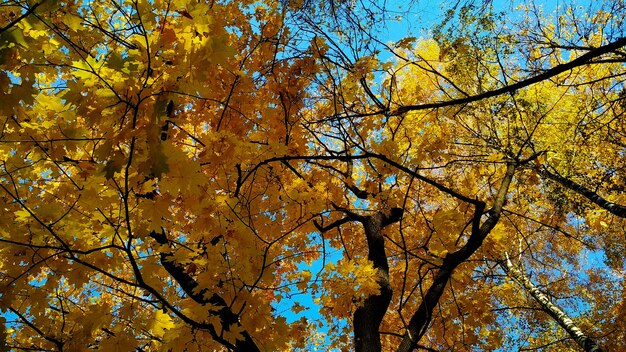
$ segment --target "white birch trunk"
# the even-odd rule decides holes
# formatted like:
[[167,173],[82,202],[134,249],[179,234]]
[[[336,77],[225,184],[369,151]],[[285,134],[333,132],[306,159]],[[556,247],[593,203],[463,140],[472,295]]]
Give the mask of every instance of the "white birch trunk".
[[505,262],[500,264],[507,274],[517,282],[522,285],[541,306],[543,310],[553,318],[576,342],[585,352],[602,352],[603,350],[597,345],[593,339],[583,333],[581,329],[557,306],[550,301],[547,295],[534,285],[526,275],[518,269],[513,266],[507,254]]

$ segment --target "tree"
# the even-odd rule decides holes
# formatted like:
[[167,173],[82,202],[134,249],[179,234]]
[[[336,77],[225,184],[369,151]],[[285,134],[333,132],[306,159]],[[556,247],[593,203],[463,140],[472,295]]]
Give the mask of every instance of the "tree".
[[[115,350],[264,351],[325,349],[450,351],[512,349],[624,349],[623,276],[624,156],[623,82],[626,38],[621,20],[626,9],[617,2],[559,8],[553,20],[534,5],[500,13],[493,6],[465,3],[451,9],[429,38],[405,37],[394,43],[382,42],[377,35],[397,12],[376,2],[310,1],[159,1],[59,2],[14,1],[0,9],[2,107],[0,191],[4,215],[0,220],[0,295],[6,350]],[[302,315],[304,294],[314,298],[319,314]]]

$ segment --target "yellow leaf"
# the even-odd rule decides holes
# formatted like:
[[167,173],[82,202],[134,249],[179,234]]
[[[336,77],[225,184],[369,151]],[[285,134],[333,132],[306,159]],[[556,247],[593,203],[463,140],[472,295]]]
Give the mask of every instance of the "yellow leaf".
[[0,49],[8,48],[13,46],[18,45],[24,48],[28,48],[29,46],[25,40],[23,31],[17,27],[13,27],[0,35]]
[[152,333],[156,336],[161,337],[164,335],[166,330],[171,329],[175,326],[175,324],[167,313],[163,313],[161,310],[157,310],[153,319],[153,323],[151,329]]
[[21,222],[25,222],[29,220],[31,216],[29,212],[27,210],[23,209],[22,209],[15,212],[14,213],[16,217],[16,221]]
[[306,270],[301,272],[301,281],[297,283],[297,285],[298,289],[303,291],[306,290],[307,287],[310,280],[312,276],[312,274],[310,271]]
[[77,31],[83,28],[82,23],[82,18],[81,18],[70,13],[66,13],[64,17],[63,18],[63,22],[71,29],[75,31]]

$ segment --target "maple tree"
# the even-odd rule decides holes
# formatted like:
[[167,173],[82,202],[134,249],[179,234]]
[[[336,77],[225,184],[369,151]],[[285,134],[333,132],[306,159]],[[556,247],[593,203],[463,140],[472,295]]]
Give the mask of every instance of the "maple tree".
[[[491,7],[468,4],[450,9],[428,38],[404,37],[394,43],[379,39],[378,32],[397,17],[385,2],[305,1],[17,1],[0,6],[0,118],[0,193],[4,215],[0,219],[0,303],[4,349],[26,350],[255,351],[351,349],[358,351],[459,351],[525,349],[607,351],[624,349],[626,310],[623,285],[626,211],[624,161],[626,148],[624,74],[624,5],[617,1],[559,8],[553,19],[533,4],[498,12]],[[315,302],[308,307],[301,298],[307,296]]]

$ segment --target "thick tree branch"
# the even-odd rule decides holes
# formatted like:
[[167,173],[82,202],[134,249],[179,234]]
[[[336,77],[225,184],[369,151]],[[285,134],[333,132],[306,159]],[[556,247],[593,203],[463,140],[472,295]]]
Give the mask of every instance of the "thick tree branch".
[[626,38],[620,38],[620,39],[594,49],[566,63],[558,65],[537,75],[500,88],[475,95],[467,97],[445,101],[431,103],[403,106],[395,110],[390,112],[390,115],[400,115],[405,113],[411,111],[439,108],[456,105],[462,105],[514,92],[522,88],[544,81],[580,66],[589,64],[593,59],[609,53],[626,46]]
[[446,255],[441,266],[435,275],[433,282],[426,292],[417,310],[410,319],[406,332],[402,341],[397,350],[399,352],[407,352],[415,349],[417,344],[426,331],[430,322],[434,308],[436,307],[453,272],[457,267],[468,259],[482,244],[484,240],[497,223],[500,217],[506,198],[507,193],[515,172],[516,165],[511,163],[507,167],[504,177],[496,195],[493,207],[488,213],[490,217],[480,226],[480,219],[484,213],[485,203],[476,201],[471,234],[468,240],[464,246],[455,252]]
[[372,159],[377,159],[384,162],[397,169],[410,175],[416,179],[428,184],[447,194],[465,202],[475,205],[479,203],[477,200],[463,195],[452,189],[418,173],[419,169],[412,169],[397,162],[384,155],[370,152],[366,152],[356,155],[327,155],[295,156],[284,156],[269,158],[258,163],[244,175],[238,178],[237,183],[237,187],[234,196],[237,197],[242,186],[252,174],[262,166],[275,162],[280,162],[292,160],[301,160],[307,162],[323,160],[334,161],[346,161]]
[[[231,326],[241,327],[238,314],[234,313],[223,298],[217,294],[210,294],[206,288],[200,289],[197,281],[185,271],[185,269],[174,261],[171,253],[162,252],[160,261],[163,266],[189,297],[199,304],[210,304],[217,309],[212,313],[219,317],[224,330],[229,330]],[[241,334],[243,339],[237,339],[234,343],[223,338],[214,327],[209,331],[215,340],[236,351],[245,352],[261,351],[248,332],[244,330]],[[153,231],[149,234],[156,242],[162,245],[169,245],[169,242],[164,232],[160,233]]]
[[372,263],[378,274],[377,282],[380,286],[380,293],[366,298],[362,305],[356,309],[353,318],[355,349],[356,352],[380,352],[382,348],[380,337],[380,325],[389,305],[391,301],[393,291],[389,279],[389,267],[385,250],[384,238],[382,232],[384,227],[396,222],[400,220],[403,214],[403,209],[399,208],[393,208],[389,215],[380,212],[371,216],[362,217],[360,221],[364,228],[368,246],[368,258]]
[[526,275],[512,264],[507,254],[505,260],[498,262],[503,270],[515,281],[528,291],[535,300],[547,314],[551,316],[576,342],[585,352],[601,352],[603,351],[596,343],[593,339],[583,333],[581,329],[556,305],[551,302],[547,295],[534,285]]
[[356,186],[355,185],[351,185],[344,181],[344,183],[347,189],[351,191],[357,198],[365,200],[371,195],[370,193],[364,190],[360,189]]
[[352,219],[348,217],[345,217],[340,219],[336,220],[329,224],[325,226],[321,224],[315,220],[313,220],[313,223],[316,228],[320,233],[324,233],[334,228],[341,226],[341,225],[352,221]]
[[34,330],[37,334],[47,341],[51,342],[57,347],[59,351],[62,351],[65,343],[64,341],[47,335],[32,322],[30,321],[23,315],[17,310],[9,306],[7,310],[14,314],[20,319],[22,323]]
[[615,215],[622,218],[626,218],[626,206],[619,205],[608,201],[593,191],[580,184],[558,174],[551,172],[544,168],[536,170],[540,175],[546,178],[556,182],[565,187],[585,197],[597,205]]
[[10,29],[24,19],[34,12],[37,8],[43,4],[46,0],[43,0],[43,1],[36,3],[31,6],[21,15],[16,18],[5,26],[1,28],[0,29],[0,34],[1,34]]

